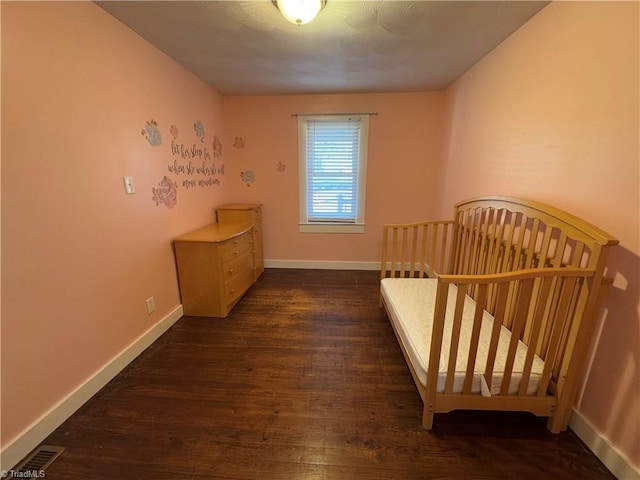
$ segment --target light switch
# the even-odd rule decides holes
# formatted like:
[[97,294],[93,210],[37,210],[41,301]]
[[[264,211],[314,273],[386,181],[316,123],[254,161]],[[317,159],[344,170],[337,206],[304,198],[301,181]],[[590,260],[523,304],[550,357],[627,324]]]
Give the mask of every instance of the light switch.
[[133,178],[129,176],[124,176],[123,179],[126,193],[129,194],[134,194],[135,192],[135,187],[133,182]]

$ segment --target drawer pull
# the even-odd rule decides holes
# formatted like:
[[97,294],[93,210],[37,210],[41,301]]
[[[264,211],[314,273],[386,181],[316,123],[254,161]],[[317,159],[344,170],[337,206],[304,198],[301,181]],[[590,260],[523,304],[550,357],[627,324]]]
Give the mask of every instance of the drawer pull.
[[231,269],[230,267],[229,272],[231,275],[234,271],[234,269],[232,268]]

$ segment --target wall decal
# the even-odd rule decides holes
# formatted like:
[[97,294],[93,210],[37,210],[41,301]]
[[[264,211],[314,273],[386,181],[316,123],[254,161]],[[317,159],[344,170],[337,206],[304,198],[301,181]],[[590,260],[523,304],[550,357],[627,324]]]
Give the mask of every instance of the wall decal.
[[284,163],[280,162],[277,165],[277,171],[281,173],[285,171],[286,169],[286,165]]
[[200,138],[201,142],[203,142],[205,134],[203,122],[199,120],[194,123],[193,127],[197,137]]
[[176,140],[179,132],[177,126],[174,124],[173,123],[170,127],[170,132],[174,140]]
[[[152,189],[152,199],[158,207],[162,204],[170,210],[177,205],[177,194],[178,188],[188,189],[221,186],[221,178],[225,173],[225,165],[221,162],[219,163],[213,159],[222,155],[222,145],[216,134],[213,144],[213,155],[210,147],[204,143],[204,126],[202,121],[198,121],[193,124],[193,131],[195,135],[191,134],[186,130],[189,139],[178,140],[179,130],[177,125],[171,124],[169,128],[169,132],[172,138],[170,142],[166,142],[169,153],[165,175],[159,183]],[[153,146],[162,145],[161,136],[156,120],[150,119],[142,131],[144,138]],[[196,139],[201,139],[198,143]]]
[[255,182],[255,173],[251,170],[247,170],[240,173],[241,177],[241,178],[244,183],[249,187],[253,183]]
[[234,144],[233,142],[233,147],[237,149],[241,149],[245,148],[246,144],[245,140],[241,137],[235,137]]
[[152,187],[152,191],[153,195],[152,199],[156,202],[156,206],[163,204],[170,209],[174,207],[177,203],[177,183],[173,181],[166,176],[164,176],[162,180],[159,182],[158,187]]
[[162,142],[161,134],[159,129],[155,120],[151,119],[152,120],[147,121],[144,128],[141,132],[151,146],[159,146]]
[[[179,180],[179,185],[183,188],[187,189],[195,187],[201,187],[220,186],[220,180],[219,176],[224,175],[224,164],[217,164],[212,161],[212,155],[208,147],[194,143],[189,144],[178,142],[175,137],[170,144],[171,153],[174,157],[167,165],[167,171],[177,177],[184,176],[185,178]],[[197,122],[194,126],[194,130],[197,136]],[[175,132],[177,138],[177,126]]]
[[212,143],[213,153],[214,158],[217,158],[222,156],[222,144],[216,134]]

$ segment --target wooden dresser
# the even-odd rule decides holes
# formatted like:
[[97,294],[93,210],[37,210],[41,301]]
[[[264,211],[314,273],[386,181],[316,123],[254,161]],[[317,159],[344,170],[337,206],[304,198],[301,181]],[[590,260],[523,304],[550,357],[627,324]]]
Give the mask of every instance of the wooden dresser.
[[254,278],[256,279],[263,273],[264,269],[263,237],[262,218],[262,204],[228,204],[217,208],[218,224],[241,223],[251,223],[253,227],[252,234],[253,238],[254,258]]
[[254,241],[252,223],[247,222],[225,222],[214,224],[176,238],[174,242],[179,282],[184,314],[194,316],[225,317],[255,281]]

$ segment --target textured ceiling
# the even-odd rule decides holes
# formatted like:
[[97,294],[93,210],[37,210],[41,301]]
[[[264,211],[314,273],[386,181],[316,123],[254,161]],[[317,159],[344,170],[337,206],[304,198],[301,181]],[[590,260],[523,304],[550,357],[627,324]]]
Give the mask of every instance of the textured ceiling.
[[346,1],[328,0],[326,6],[312,23],[300,27],[287,22],[270,0],[246,1],[98,1],[100,6],[224,95],[241,95],[418,91],[439,90],[446,87],[546,5],[548,1],[368,1]]

